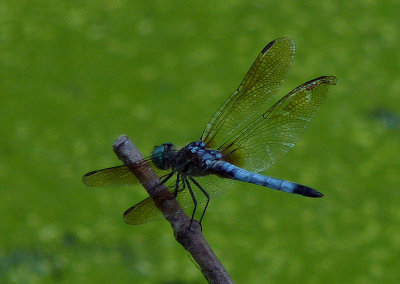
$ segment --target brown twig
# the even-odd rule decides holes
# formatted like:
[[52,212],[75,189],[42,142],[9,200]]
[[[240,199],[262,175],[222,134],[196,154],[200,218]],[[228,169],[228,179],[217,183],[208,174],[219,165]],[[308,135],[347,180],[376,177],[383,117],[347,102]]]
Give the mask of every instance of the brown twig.
[[120,160],[126,165],[139,180],[148,193],[152,196],[157,206],[171,225],[173,229],[175,238],[191,255],[198,264],[201,269],[204,276],[210,283],[233,283],[231,278],[210,247],[202,234],[200,226],[197,222],[193,222],[190,230],[188,230],[191,219],[187,216],[173,196],[161,182],[157,176],[149,166],[141,164],[139,165],[135,163],[143,159],[142,155],[127,136],[123,135],[116,139],[113,145],[114,151]]

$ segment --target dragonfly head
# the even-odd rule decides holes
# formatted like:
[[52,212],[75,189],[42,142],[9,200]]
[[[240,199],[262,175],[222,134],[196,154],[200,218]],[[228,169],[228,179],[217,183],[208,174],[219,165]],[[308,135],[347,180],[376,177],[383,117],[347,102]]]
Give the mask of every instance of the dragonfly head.
[[159,146],[155,146],[152,153],[152,161],[157,168],[164,170],[171,168],[171,159],[175,152],[175,146],[171,143],[165,143]]

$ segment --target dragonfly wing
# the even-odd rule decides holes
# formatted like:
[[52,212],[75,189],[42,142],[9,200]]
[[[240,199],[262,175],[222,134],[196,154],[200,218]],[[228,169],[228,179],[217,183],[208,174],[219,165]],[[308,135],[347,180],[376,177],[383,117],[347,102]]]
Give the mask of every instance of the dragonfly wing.
[[[163,216],[162,212],[158,208],[155,204],[152,197],[148,197],[135,205],[126,210],[123,215],[124,222],[131,225],[137,225],[146,223],[158,220],[162,218]],[[164,184],[170,192],[174,192],[176,183],[176,177],[172,177]]]
[[336,84],[336,77],[324,76],[315,79],[305,83],[293,90],[279,101],[276,104],[229,140],[226,147],[220,150],[223,154],[228,156],[224,160],[251,171],[258,172],[265,170],[280,159],[291,149],[292,149],[320,108],[326,97],[329,86]]
[[86,185],[94,187],[111,187],[130,186],[135,185],[139,183],[138,179],[134,176],[127,166],[121,165],[123,166],[119,166],[93,171],[88,173],[83,176],[82,180]]
[[216,112],[208,123],[202,135],[201,140],[205,142],[209,148],[216,148],[220,146],[230,137],[236,133],[259,114],[266,109],[266,104],[277,92],[285,79],[290,68],[295,54],[295,45],[292,39],[286,38],[279,38],[269,43],[258,56],[245,77],[237,89],[224,103]]
[[[129,224],[136,225],[154,221],[162,218],[163,216],[162,212],[158,209],[151,196],[130,208],[124,213],[124,221]],[[234,180],[226,179],[213,175],[209,175],[202,177],[195,177],[196,181],[207,191],[211,198],[219,197],[221,195],[231,188]],[[190,209],[194,207],[194,203],[189,191],[186,187],[183,191],[179,192],[176,199],[183,209]],[[206,197],[197,186],[192,183],[190,183],[196,197],[197,203],[201,204],[207,201]],[[168,188],[172,193],[175,189],[175,181],[168,182]]]
[[123,215],[123,219],[125,223],[132,225],[138,225],[158,220],[162,218],[163,216],[162,212],[158,209],[153,200],[152,197],[148,197],[139,203],[127,209]]
[[[94,187],[115,187],[130,186],[138,184],[139,182],[135,175],[131,172],[127,166],[123,165],[99,170],[93,171],[88,173],[83,176],[82,180],[86,185]],[[152,163],[150,158],[145,158],[137,163],[147,163],[160,178],[167,173],[166,171],[160,170]]]

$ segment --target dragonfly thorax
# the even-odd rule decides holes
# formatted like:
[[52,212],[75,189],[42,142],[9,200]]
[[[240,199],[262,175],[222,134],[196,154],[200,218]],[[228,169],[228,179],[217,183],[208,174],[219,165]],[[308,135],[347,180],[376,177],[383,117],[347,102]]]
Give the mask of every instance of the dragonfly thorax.
[[211,164],[218,160],[222,159],[222,155],[219,151],[211,149],[206,149],[206,144],[202,141],[197,141],[190,143],[184,147],[178,152],[176,156],[175,165],[174,169],[178,172],[184,175],[189,176],[203,176],[209,174],[208,170]]
[[163,170],[167,170],[171,168],[175,171],[187,176],[199,176],[208,175],[207,171],[212,163],[218,160],[222,159],[222,155],[219,151],[211,149],[206,149],[205,143],[201,141],[198,141],[190,143],[178,151],[172,143],[167,143],[154,147],[152,158],[154,165]]

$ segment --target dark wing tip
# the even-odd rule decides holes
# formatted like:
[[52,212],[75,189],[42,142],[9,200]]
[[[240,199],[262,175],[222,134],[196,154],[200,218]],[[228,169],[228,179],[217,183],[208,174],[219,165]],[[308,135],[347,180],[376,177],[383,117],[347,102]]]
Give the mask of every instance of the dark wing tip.
[[296,48],[294,41],[290,38],[286,37],[280,37],[282,38],[278,38],[272,41],[265,46],[261,52],[261,54],[263,54],[267,52],[273,45],[281,43],[283,47],[284,46],[285,46],[289,48],[294,52],[294,51]]
[[336,85],[337,81],[336,77],[332,76],[323,76],[316,78],[306,82],[297,87],[289,93],[292,94],[293,94],[300,90],[300,89],[305,88],[309,91],[310,91],[319,86],[322,84],[331,85]]
[[99,170],[94,170],[96,171],[92,171],[87,173],[83,176],[83,178],[88,177],[97,173],[98,171]]
[[326,84],[332,85],[336,85],[337,81],[337,78],[334,76],[323,76],[319,78],[321,79],[321,81]]
[[271,46],[275,44],[276,40],[274,40],[272,41],[265,46],[261,52],[263,54],[268,51]]
[[305,83],[302,85],[308,85],[308,84],[314,88],[315,87],[321,84],[336,85],[337,81],[337,78],[333,76],[322,76],[317,78],[316,78]]
[[136,205],[134,205],[126,210],[123,214],[123,221],[127,224],[132,225],[136,225],[144,223],[139,221],[133,218],[132,217],[130,214],[136,207]]
[[130,213],[135,207],[136,206],[133,206],[129,208],[124,212],[123,217],[124,215],[124,217]]
[[324,196],[322,193],[316,190],[306,186],[298,184],[294,190],[293,193],[302,195],[308,197],[316,198],[320,198]]
[[82,177],[82,182],[86,184],[87,185],[91,185],[90,182],[89,184],[87,179],[98,172],[99,171],[92,171],[87,173]]
[[286,42],[290,47],[290,48],[294,50],[295,48],[295,44],[293,40],[287,37],[283,37],[276,39],[270,42],[265,46],[261,52],[261,54],[263,54],[267,52],[272,46],[278,42]]

